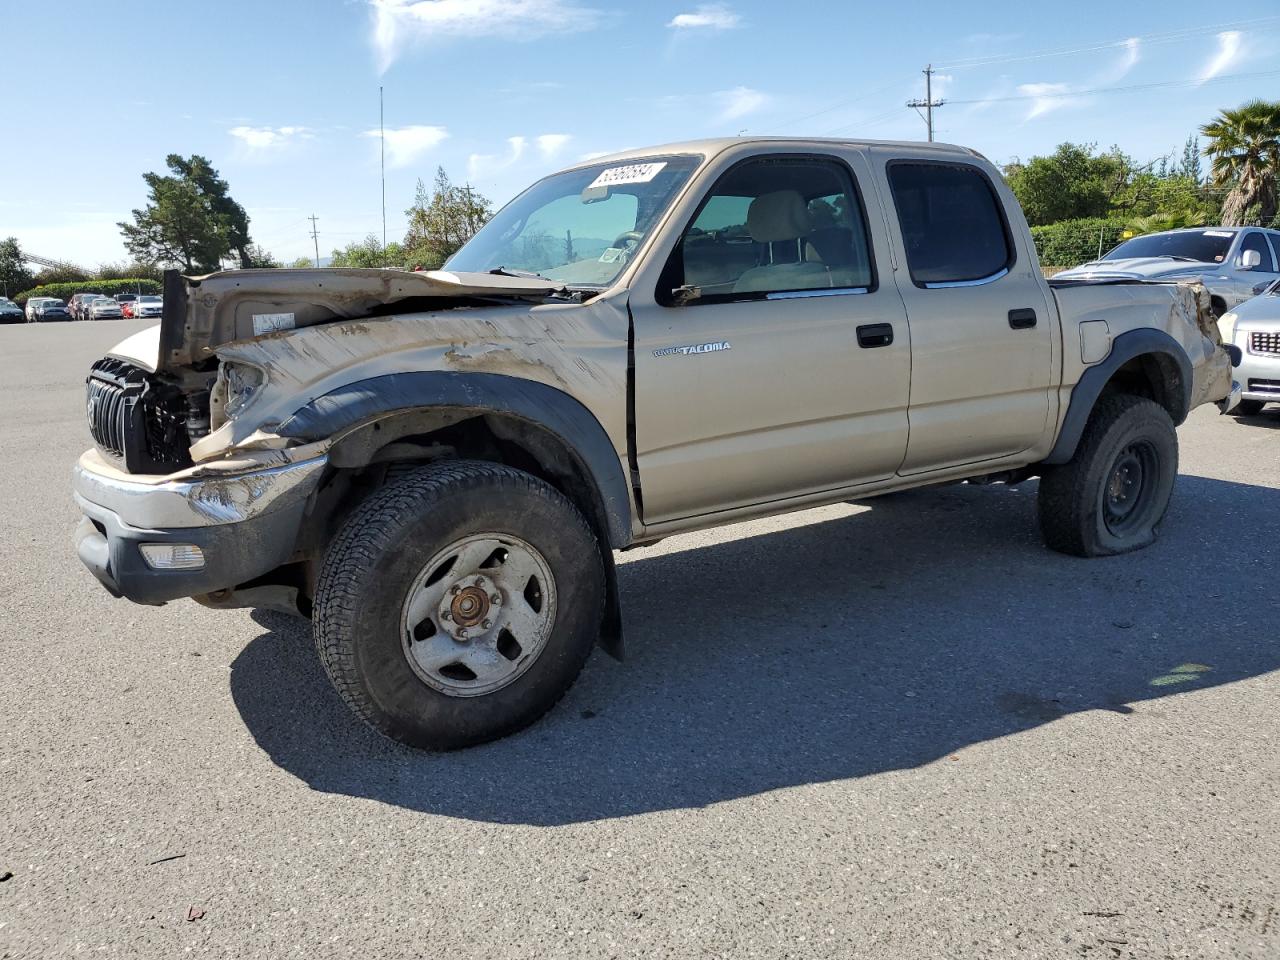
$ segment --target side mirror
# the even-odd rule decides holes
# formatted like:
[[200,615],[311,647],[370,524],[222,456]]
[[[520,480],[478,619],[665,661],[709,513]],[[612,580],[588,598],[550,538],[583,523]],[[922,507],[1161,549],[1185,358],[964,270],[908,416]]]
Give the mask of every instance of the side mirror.
[[676,288],[671,291],[672,301],[675,306],[682,306],[701,298],[701,289],[697,286],[687,284]]
[[1252,270],[1258,268],[1261,263],[1261,256],[1258,250],[1246,250],[1241,254],[1240,261],[1241,268],[1245,270]]

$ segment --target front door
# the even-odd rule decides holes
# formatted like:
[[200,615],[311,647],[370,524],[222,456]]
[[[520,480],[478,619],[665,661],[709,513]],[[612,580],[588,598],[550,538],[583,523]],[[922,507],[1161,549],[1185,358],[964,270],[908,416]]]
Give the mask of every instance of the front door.
[[738,162],[721,175],[701,203],[671,255],[653,298],[632,296],[635,337],[635,441],[645,523],[654,524],[891,477],[906,451],[911,346],[904,308],[893,282],[880,216],[874,219],[879,234],[871,230],[854,173],[847,161],[833,157],[769,155]]

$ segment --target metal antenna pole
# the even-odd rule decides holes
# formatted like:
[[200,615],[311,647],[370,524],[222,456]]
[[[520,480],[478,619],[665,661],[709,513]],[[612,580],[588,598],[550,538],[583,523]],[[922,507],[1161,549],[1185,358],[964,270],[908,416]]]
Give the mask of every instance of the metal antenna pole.
[[384,117],[383,88],[380,84],[379,91],[380,119],[381,178],[382,233],[382,265],[386,267],[386,250],[387,246],[386,227],[386,202],[385,179],[385,136]]

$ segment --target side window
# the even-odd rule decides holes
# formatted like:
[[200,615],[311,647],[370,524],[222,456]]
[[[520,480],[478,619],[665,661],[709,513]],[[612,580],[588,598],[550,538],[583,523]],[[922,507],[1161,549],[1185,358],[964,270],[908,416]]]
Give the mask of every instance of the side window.
[[[1241,256],[1245,252],[1251,250],[1256,251],[1260,258],[1260,265],[1252,272],[1276,273],[1276,268],[1270,247],[1263,234],[1257,231],[1251,231],[1246,234],[1241,246]],[[1240,263],[1239,257],[1236,264]]]
[[763,158],[741,164],[722,177],[704,201],[664,271],[658,300],[669,304],[669,289],[684,285],[696,286],[702,295],[699,302],[759,298],[775,293],[838,289],[873,289],[875,280],[863,208],[847,168],[835,161],[815,158]]
[[927,162],[892,162],[888,168],[888,176],[904,240],[911,278],[918,285],[965,282],[987,279],[1012,266],[1014,258],[1011,241],[999,200],[985,174],[972,166]]

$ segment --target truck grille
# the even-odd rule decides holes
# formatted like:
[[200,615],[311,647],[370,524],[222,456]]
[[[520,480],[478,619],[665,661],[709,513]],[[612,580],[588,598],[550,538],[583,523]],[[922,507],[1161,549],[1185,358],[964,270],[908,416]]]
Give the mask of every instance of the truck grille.
[[1274,356],[1280,356],[1280,332],[1251,332],[1250,337],[1249,349],[1251,353]]
[[175,390],[155,384],[147,371],[124,360],[106,358],[94,364],[87,379],[86,408],[89,428],[99,451],[122,464],[129,473],[168,473],[191,465],[185,422],[186,412],[183,397]]

